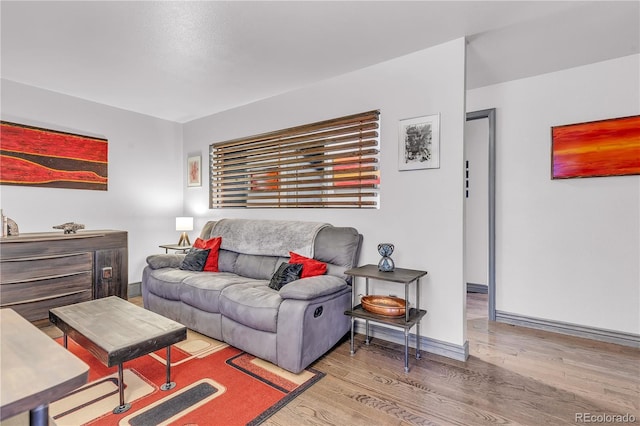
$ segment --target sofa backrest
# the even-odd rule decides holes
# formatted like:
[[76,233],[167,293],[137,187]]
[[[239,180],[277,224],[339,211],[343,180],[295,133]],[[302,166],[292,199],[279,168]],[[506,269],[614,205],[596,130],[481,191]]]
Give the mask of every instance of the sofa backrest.
[[[314,258],[327,264],[327,274],[339,277],[351,284],[351,277],[344,274],[344,271],[357,266],[362,242],[362,237],[354,227],[338,227],[328,226],[321,229],[316,236],[314,247]],[[282,262],[289,262],[289,257],[244,254],[221,249],[219,253],[219,263],[218,267],[221,272],[231,272],[251,278],[269,280]],[[217,236],[212,233],[216,221],[208,221],[204,226],[199,237],[205,240]]]

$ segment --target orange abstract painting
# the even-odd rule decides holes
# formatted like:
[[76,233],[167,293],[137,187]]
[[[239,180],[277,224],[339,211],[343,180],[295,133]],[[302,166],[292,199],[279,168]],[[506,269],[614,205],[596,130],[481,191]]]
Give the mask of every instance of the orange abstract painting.
[[640,116],[634,116],[552,127],[552,178],[556,179],[580,177],[614,176],[640,174]]
[[108,178],[108,148],[106,139],[95,138],[6,122],[2,122],[0,136],[0,184],[98,190],[107,190]]

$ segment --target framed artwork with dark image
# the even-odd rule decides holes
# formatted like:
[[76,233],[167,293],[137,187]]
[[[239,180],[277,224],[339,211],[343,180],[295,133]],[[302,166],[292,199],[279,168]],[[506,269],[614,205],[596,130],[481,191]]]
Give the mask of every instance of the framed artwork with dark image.
[[201,156],[194,156],[188,158],[188,163],[187,167],[188,173],[187,179],[189,187],[199,187],[202,185],[201,180]]
[[399,171],[410,170],[439,168],[439,128],[440,114],[432,115],[400,120],[399,123],[399,143],[398,166]]

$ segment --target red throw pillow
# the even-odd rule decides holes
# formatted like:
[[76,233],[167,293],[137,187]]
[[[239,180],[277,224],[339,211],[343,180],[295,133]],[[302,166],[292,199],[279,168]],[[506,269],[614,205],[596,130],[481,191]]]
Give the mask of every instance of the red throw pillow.
[[316,276],[325,274],[327,269],[327,264],[317,260],[303,256],[293,252],[289,252],[290,254],[290,258],[289,263],[303,264],[301,278]]
[[205,240],[199,238],[196,239],[193,245],[194,248],[205,249],[210,249],[209,254],[206,261],[203,271],[214,272],[219,272],[218,265],[219,250],[222,238],[220,237],[215,237],[205,241]]

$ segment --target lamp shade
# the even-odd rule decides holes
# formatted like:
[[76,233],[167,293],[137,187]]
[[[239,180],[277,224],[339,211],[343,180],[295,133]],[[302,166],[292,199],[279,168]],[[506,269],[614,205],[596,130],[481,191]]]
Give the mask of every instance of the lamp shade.
[[176,217],[176,231],[192,231],[193,229],[193,217]]

